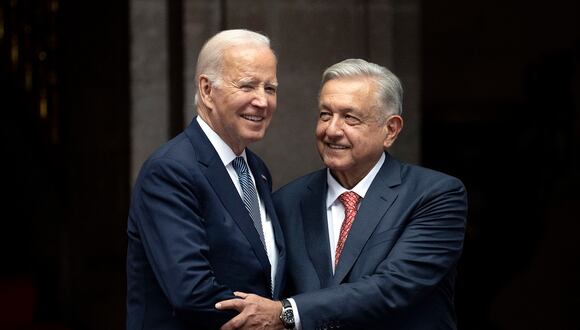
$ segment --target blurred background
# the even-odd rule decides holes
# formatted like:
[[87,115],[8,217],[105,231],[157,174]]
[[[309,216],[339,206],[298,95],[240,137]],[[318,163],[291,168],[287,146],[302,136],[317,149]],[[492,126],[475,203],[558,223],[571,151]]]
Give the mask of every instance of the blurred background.
[[317,95],[321,72],[328,66],[345,58],[360,57],[388,67],[402,79],[405,89],[405,130],[391,153],[404,160],[458,176],[466,185],[469,195],[468,230],[457,283],[456,300],[459,329],[580,329],[577,310],[580,305],[580,250],[578,205],[580,201],[580,10],[578,1],[456,0],[425,1],[415,0],[222,0],[218,1],[182,0],[73,1],[69,0],[0,0],[0,189],[1,193],[0,262],[0,329],[125,329],[126,218],[133,179],[147,154],[183,129],[193,116],[193,75],[196,56],[205,39],[222,29],[247,28],[267,33],[279,58],[278,76],[280,87],[277,111],[266,139],[251,147],[269,163],[276,188],[305,173],[322,167],[313,145]]

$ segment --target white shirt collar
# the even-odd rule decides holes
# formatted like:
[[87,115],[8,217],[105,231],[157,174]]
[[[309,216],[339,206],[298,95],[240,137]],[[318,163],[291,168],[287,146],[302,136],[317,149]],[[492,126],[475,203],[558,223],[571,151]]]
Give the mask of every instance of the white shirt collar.
[[[349,191],[353,191],[363,198],[364,198],[374,179],[378,173],[383,164],[385,160],[385,154],[383,153],[380,158],[374,166],[364,178],[354,187]],[[329,169],[327,169],[327,179],[328,189],[327,194],[326,207],[329,208],[337,199],[341,194],[349,190],[343,187],[331,174]]]
[[[225,166],[229,165],[237,156],[233,151],[213,129],[198,115],[196,119],[199,124],[202,130],[208,138],[210,142],[218,154],[222,162]],[[247,162],[246,154],[246,150],[244,149],[241,155]]]

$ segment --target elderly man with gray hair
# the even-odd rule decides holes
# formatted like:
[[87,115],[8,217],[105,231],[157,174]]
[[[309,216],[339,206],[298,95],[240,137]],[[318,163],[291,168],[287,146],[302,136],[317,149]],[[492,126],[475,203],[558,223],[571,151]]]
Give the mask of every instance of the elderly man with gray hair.
[[277,61],[268,38],[258,33],[246,30],[228,30],[219,33],[207,41],[199,53],[196,76],[196,108],[198,115],[184,131],[155,151],[143,165],[133,191],[128,221],[127,287],[127,329],[162,329],[166,330],[199,329],[216,329],[237,314],[233,311],[220,311],[213,308],[217,301],[234,298],[234,291],[243,291],[270,298],[278,298],[283,287],[285,256],[284,240],[271,197],[271,177],[266,165],[246,147],[263,138],[276,107],[277,82],[276,69]]
[[324,72],[319,97],[319,112],[316,130],[316,145],[326,168],[298,178],[275,193],[274,200],[286,241],[288,284],[281,314],[270,300],[252,294],[236,293],[241,298],[217,303],[220,309],[232,308],[241,312],[221,329],[254,328],[270,329],[283,328],[312,329],[456,329],[453,301],[456,265],[462,251],[466,221],[467,205],[465,188],[458,179],[445,174],[399,161],[388,152],[402,129],[402,88],[398,78],[384,67],[358,59],[348,59],[330,67]]

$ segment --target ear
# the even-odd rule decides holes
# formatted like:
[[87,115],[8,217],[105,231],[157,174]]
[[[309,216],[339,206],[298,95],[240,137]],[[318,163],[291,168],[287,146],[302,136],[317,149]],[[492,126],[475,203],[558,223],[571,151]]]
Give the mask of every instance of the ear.
[[397,115],[393,115],[388,118],[385,124],[386,136],[384,142],[384,148],[386,149],[392,146],[401,131],[403,127],[403,120],[401,116]]
[[210,80],[209,79],[207,75],[201,74],[198,78],[198,82],[197,80],[200,99],[200,100],[204,105],[207,109],[213,109],[212,89],[212,85]]

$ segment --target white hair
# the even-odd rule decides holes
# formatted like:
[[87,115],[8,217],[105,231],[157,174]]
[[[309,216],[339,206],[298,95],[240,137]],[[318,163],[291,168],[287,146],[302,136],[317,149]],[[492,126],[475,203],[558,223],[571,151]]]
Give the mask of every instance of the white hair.
[[327,68],[323,73],[321,87],[330,80],[337,79],[346,78],[365,77],[373,79],[376,83],[378,88],[378,93],[377,97],[386,118],[387,116],[392,114],[401,115],[402,113],[403,89],[399,79],[390,71],[384,67],[361,59],[346,59]]
[[[219,84],[222,72],[224,54],[227,49],[234,46],[245,45],[263,46],[271,49],[269,38],[262,34],[252,31],[244,29],[234,29],[232,30],[225,30],[218,33],[211,38],[205,43],[200,52],[198,57],[195,77],[197,78],[202,74],[207,75],[210,81],[215,84]],[[198,105],[199,99],[199,90],[196,90],[195,97],[195,104]],[[197,86],[197,80],[195,85]]]

